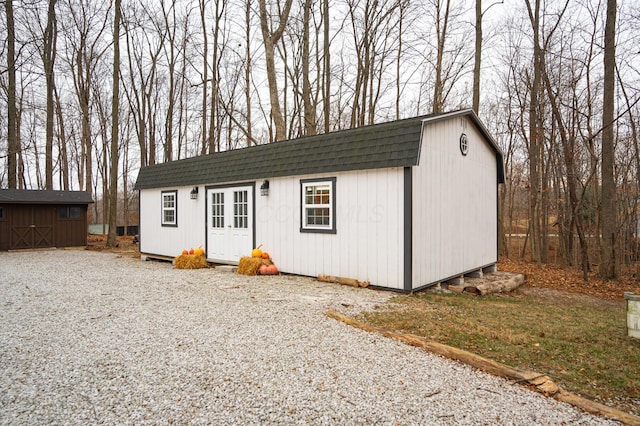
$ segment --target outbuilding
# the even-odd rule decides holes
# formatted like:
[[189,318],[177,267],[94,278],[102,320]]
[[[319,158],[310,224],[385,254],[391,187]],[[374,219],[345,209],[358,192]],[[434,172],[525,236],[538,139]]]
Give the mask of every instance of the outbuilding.
[[497,212],[499,183],[504,183],[503,154],[485,127],[471,109],[412,118],[153,165],[141,169],[135,186],[140,194],[140,251],[146,257],[175,257],[184,248],[202,246],[209,262],[234,264],[259,244],[269,253],[281,272],[309,276],[330,275],[370,282],[371,286],[409,292],[469,273],[478,273],[494,266],[498,258]]
[[0,251],[22,249],[87,246],[87,213],[88,205],[94,201],[86,191],[28,190],[2,189],[0,193]]

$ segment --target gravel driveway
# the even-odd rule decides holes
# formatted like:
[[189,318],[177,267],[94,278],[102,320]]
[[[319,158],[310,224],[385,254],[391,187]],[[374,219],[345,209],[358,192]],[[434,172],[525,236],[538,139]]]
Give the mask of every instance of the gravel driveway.
[[169,263],[146,262],[109,253],[59,250],[0,254],[0,424],[391,424],[614,424],[502,380],[398,342],[352,328],[325,316],[328,307],[351,313],[387,301],[391,293],[351,288],[298,277],[246,277],[214,269],[187,271],[173,269]]

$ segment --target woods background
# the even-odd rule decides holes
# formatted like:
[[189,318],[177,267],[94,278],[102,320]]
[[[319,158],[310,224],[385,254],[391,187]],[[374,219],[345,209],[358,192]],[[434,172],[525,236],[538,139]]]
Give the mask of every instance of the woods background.
[[595,265],[605,279],[620,276],[638,261],[640,162],[638,131],[640,124],[640,4],[634,1],[596,0],[506,0],[499,2],[436,0],[411,1],[343,0],[181,0],[172,1],[10,0],[2,2],[0,68],[0,188],[87,190],[97,202],[90,208],[91,223],[137,224],[137,200],[132,188],[140,166],[435,112],[474,107],[505,153],[507,184],[500,186],[500,250],[503,255],[527,256],[539,262],[558,262],[582,268],[585,277]]

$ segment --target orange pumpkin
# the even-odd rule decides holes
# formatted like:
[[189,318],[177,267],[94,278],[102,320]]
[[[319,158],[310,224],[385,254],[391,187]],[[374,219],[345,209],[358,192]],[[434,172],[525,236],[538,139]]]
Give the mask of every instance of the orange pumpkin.
[[189,252],[187,251],[189,250],[183,249],[181,253],[183,255],[188,255]]
[[194,250],[192,247],[189,251],[189,254],[192,255],[194,254]]
[[272,265],[267,266],[267,273],[271,275],[277,275],[279,271],[275,264],[270,264]]
[[198,256],[202,256],[204,255],[204,251],[202,247],[199,247],[194,250],[194,254]]
[[269,274],[268,267],[269,266],[262,264],[259,269],[259,274],[264,275],[265,275]]
[[270,257],[269,253],[265,252],[262,252],[261,256],[263,260],[264,259],[269,259]]

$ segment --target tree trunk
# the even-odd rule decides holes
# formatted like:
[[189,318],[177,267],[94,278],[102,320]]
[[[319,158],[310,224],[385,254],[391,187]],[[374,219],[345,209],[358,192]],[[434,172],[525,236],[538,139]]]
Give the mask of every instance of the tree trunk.
[[329,0],[323,0],[323,15],[324,23],[323,21],[324,39],[323,43],[324,59],[324,71],[323,75],[324,83],[323,107],[324,121],[324,130],[327,134],[330,130],[330,97],[331,93],[330,90],[331,80],[330,57],[329,20]]
[[270,29],[270,20],[268,17],[265,0],[259,0],[260,18],[261,30],[265,48],[265,58],[271,108],[271,114],[275,127],[276,132],[275,137],[276,141],[282,140],[286,138],[286,129],[284,117],[280,105],[275,66],[275,46],[281,37],[284,31],[292,4],[292,0],[286,0],[285,6],[281,16],[278,28],[273,33]]
[[120,47],[119,43],[120,35],[121,5],[121,0],[115,0],[114,13],[114,38],[113,44],[114,48],[113,69],[113,91],[112,106],[111,147],[110,151],[111,159],[109,182],[110,180],[109,201],[109,232],[107,242],[108,246],[117,246],[116,236],[117,218],[118,173],[119,151],[119,83],[120,61]]
[[208,36],[206,26],[205,6],[207,2],[204,0],[200,0],[200,13],[203,37],[203,82],[202,103],[201,146],[201,154],[203,155],[207,153],[207,136],[208,138],[207,129],[207,121],[208,117],[207,113],[208,95],[207,91],[208,83]]
[[543,261],[542,212],[542,161],[543,145],[540,122],[539,109],[539,100],[541,73],[540,67],[542,54],[539,40],[540,0],[535,0],[534,10],[532,10],[529,0],[525,0],[527,5],[530,20],[534,34],[534,45],[533,64],[534,74],[530,89],[529,118],[529,143],[528,147],[529,161],[529,213],[531,244],[531,260],[538,262]]
[[45,136],[45,189],[53,190],[53,139],[54,117],[54,67],[56,52],[56,38],[57,30],[55,10],[56,0],[49,0],[47,24],[44,35],[43,61],[46,85],[46,113]]
[[54,93],[57,119],[59,131],[58,142],[58,148],[60,155],[61,186],[64,191],[69,190],[69,162],[68,157],[66,133],[63,118],[62,107],[60,98],[57,89],[54,84]]
[[175,4],[171,3],[172,20],[170,23],[168,14],[165,10],[164,2],[161,2],[161,7],[163,11],[163,15],[165,24],[169,39],[169,54],[167,59],[169,87],[169,91],[167,101],[168,103],[165,124],[164,162],[169,162],[173,160],[173,128],[174,112],[176,100],[175,68],[176,64],[176,48],[175,44],[176,32],[176,21]]
[[617,0],[607,0],[607,15],[605,28],[604,51],[604,76],[602,126],[602,164],[601,168],[602,192],[600,214],[602,226],[601,260],[598,274],[604,279],[615,279],[619,274],[621,255],[617,249],[617,215],[616,192],[614,169],[614,126],[615,92],[615,29]]
[[8,164],[8,189],[17,189],[17,165],[18,153],[20,149],[17,134],[16,84],[15,49],[15,31],[13,5],[13,0],[5,0],[5,6],[7,29],[7,62],[8,84],[7,102],[8,116],[7,124]]
[[246,56],[245,73],[244,77],[245,79],[245,92],[246,114],[246,126],[247,146],[251,146],[253,137],[252,136],[252,114],[251,107],[252,109],[251,94],[251,68],[252,66],[251,57],[251,5],[250,0],[246,0],[245,7],[245,22],[246,26],[245,31]]
[[473,102],[472,107],[476,114],[479,114],[480,91],[480,80],[481,60],[482,40],[483,36],[482,27],[482,0],[476,0],[475,5],[475,17],[476,21],[475,26],[475,50],[474,59],[473,82]]
[[442,74],[443,60],[448,23],[450,7],[450,0],[446,0],[443,22],[441,22],[441,5],[439,0],[438,2],[438,6],[436,27],[437,35],[437,51],[434,88],[433,103],[432,113],[441,113],[444,107],[443,102],[443,87]]
[[304,9],[303,14],[303,36],[302,59],[302,71],[303,85],[302,94],[304,106],[304,123],[305,121],[304,132],[305,135],[314,135],[317,133],[316,128],[316,115],[315,106],[312,100],[311,91],[311,86],[309,78],[310,56],[309,48],[310,28],[310,19],[312,3],[312,0],[305,0],[303,5]]

